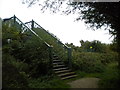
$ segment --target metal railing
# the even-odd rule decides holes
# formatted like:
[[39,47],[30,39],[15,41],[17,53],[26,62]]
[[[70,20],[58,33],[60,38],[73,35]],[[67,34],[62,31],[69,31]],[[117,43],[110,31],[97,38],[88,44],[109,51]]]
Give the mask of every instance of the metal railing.
[[53,51],[52,53],[53,46],[44,41],[37,33],[27,26],[19,19],[14,15],[14,16],[9,18],[3,19],[3,23],[6,24],[10,25],[9,26],[9,27],[13,26],[17,26],[15,27],[21,30],[21,33],[25,33],[30,31],[30,32],[40,39],[48,48],[49,49],[49,53],[50,65],[52,63],[52,59]]
[[31,21],[25,23],[25,24],[34,31],[42,38],[45,40],[43,41],[49,42],[49,45],[50,43],[53,47],[54,52],[57,53],[60,58],[63,59],[63,60],[66,64],[67,65],[71,68],[72,68],[72,51],[71,47],[69,47],[61,42],[60,39],[59,39],[53,34],[46,30],[33,20]]

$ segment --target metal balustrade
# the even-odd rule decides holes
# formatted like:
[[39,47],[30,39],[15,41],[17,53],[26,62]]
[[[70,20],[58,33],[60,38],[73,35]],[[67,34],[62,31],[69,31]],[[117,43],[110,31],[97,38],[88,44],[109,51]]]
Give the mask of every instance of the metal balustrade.
[[[57,53],[60,58],[64,60],[62,61],[65,61],[67,66],[68,65],[71,69],[72,67],[72,51],[71,47],[69,47],[61,42],[60,39],[59,39],[53,34],[46,30],[33,20],[31,21],[25,23],[25,24],[34,31],[40,36],[41,36],[42,39],[43,37],[44,41],[49,42],[49,45],[50,43],[53,47],[54,52]],[[49,36],[49,39],[46,39],[46,38],[48,35],[52,37],[50,38]],[[44,35],[45,35],[47,36],[42,36]],[[59,46],[59,50],[58,48]],[[41,32],[43,33],[40,33]],[[50,40],[51,39],[53,40]]]
[[[72,52],[71,47],[69,47],[61,42],[60,39],[59,39],[53,34],[48,31],[47,31],[37,23],[33,20],[29,22],[26,22],[25,24],[19,19],[14,15],[13,17],[4,19],[3,20],[4,23],[9,25],[10,26],[14,25],[15,26],[19,29],[20,29],[22,33],[24,33],[29,32],[29,31],[37,37],[44,42],[44,44],[48,47],[49,51],[49,55],[50,61],[52,64],[53,51],[57,54],[58,54],[59,57],[65,61],[67,65],[71,68],[72,66]],[[45,33],[43,34],[47,36],[49,36],[47,35],[51,36],[50,40],[51,38],[50,42],[48,38],[48,40],[44,40],[44,36],[43,38],[42,35],[37,32],[38,31],[40,30]],[[49,41],[49,45],[48,43]]]
[[41,38],[37,33],[27,26],[19,19],[14,15],[14,16],[9,18],[3,19],[3,23],[6,24],[10,25],[8,26],[10,27],[14,26],[22,31],[21,32],[21,33],[25,33],[30,31],[31,33],[37,37],[48,47],[49,51],[50,65],[52,62],[52,50],[53,46],[50,45]]

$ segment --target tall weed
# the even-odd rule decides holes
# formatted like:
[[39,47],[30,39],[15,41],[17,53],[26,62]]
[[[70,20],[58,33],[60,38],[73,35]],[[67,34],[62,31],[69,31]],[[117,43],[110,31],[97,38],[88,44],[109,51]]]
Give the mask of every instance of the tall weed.
[[118,63],[114,62],[116,63],[112,63],[108,64],[105,70],[105,71],[102,75],[101,79],[99,83],[99,86],[102,88],[119,88],[120,86],[119,87],[120,81],[120,74],[119,76],[120,70],[118,70]]
[[82,71],[89,72],[103,72],[106,64],[110,63],[111,62],[116,61],[117,57],[117,53],[101,53],[87,52],[73,52],[73,57],[72,61],[73,65],[73,68],[78,70],[78,69]]

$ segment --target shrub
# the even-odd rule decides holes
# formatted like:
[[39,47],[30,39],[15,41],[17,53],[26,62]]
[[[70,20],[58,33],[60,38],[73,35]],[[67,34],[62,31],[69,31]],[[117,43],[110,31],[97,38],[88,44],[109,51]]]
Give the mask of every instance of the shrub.
[[118,53],[114,52],[109,52],[105,53],[101,53],[100,56],[100,60],[103,64],[107,64],[115,61],[118,61]]
[[71,87],[67,84],[62,80],[61,81],[58,77],[52,76],[45,76],[47,75],[40,77],[36,79],[30,79],[29,87],[32,88],[53,88],[51,89],[56,88],[63,88],[61,89],[65,88],[69,88]]
[[73,52],[73,60],[72,58],[73,62],[72,60],[73,64],[73,68],[78,70],[78,69],[82,71],[89,72],[103,72],[106,64],[110,63],[111,62],[116,61],[116,59],[117,53],[112,53],[114,52],[110,53],[99,53],[85,52],[80,52],[82,53],[77,52]]
[[22,61],[18,60],[12,60],[11,64],[17,68],[19,72],[24,72],[28,73],[29,71],[29,65],[26,63]]
[[104,73],[103,73],[100,81],[99,84],[101,88],[119,88],[120,86],[119,85],[120,81],[120,77],[119,76],[120,70],[118,70],[117,66],[119,65],[116,63],[111,63],[107,65],[107,68],[106,68]]
[[[28,31],[29,35],[28,37],[27,34],[23,33],[20,33],[20,30],[16,30],[18,29],[14,27],[10,27],[8,26],[3,24],[3,39],[2,37],[3,43],[3,49],[2,47],[3,53],[3,87],[11,87],[13,88],[28,87],[27,81],[29,76],[30,77],[36,78],[42,75],[50,74],[51,72],[51,68],[49,62],[49,51],[48,47],[44,44],[42,40],[41,40],[37,37]],[[6,41],[9,39],[10,39],[10,42]],[[25,39],[26,37],[28,39]],[[24,37],[25,34],[25,38]]]
[[[111,51],[110,50],[109,45],[110,47],[110,45],[102,43],[101,42],[96,40],[89,42],[90,41],[85,41],[81,40],[80,42],[81,44],[80,51],[85,52],[96,52],[103,53]],[[78,47],[78,49],[79,49],[79,48]]]
[[26,42],[23,49],[22,48],[19,55],[19,52],[17,57],[21,58],[21,61],[22,59],[25,63],[29,64],[29,71],[31,76],[35,78],[36,77],[40,77],[38,76],[48,74],[51,69],[49,55],[49,48],[41,41],[36,37],[34,36],[32,36],[32,38]]
[[6,54],[3,55],[2,64],[2,87],[5,88],[23,88],[28,87],[28,84],[26,76],[25,78],[24,75],[20,73],[18,69],[11,63],[16,60],[15,59],[15,58],[10,55]]
[[95,53],[76,53],[79,55],[75,56],[74,55],[74,59],[73,64],[75,65],[73,65],[75,69],[79,69],[86,72],[99,72],[103,71],[103,67],[104,68],[102,64],[98,59],[98,55]]
[[[58,54],[56,55],[60,57],[59,58],[65,62],[69,63],[68,62],[67,59],[68,61],[67,57],[68,53],[67,55],[67,50],[64,46],[63,48],[63,45],[59,40],[58,38],[51,33],[52,34],[47,33],[45,30],[38,28],[34,28],[34,31],[45,41],[49,44],[53,46],[53,52],[54,50],[55,54]],[[54,38],[55,36],[56,38]],[[54,36],[54,37],[53,38],[53,36]]]

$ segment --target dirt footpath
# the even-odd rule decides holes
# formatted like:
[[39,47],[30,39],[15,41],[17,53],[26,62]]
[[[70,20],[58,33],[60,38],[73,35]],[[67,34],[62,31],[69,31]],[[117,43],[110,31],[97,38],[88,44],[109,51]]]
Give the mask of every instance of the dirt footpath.
[[98,81],[101,79],[97,78],[81,78],[83,79],[76,80],[69,83],[68,83],[71,87],[72,88],[98,88]]

